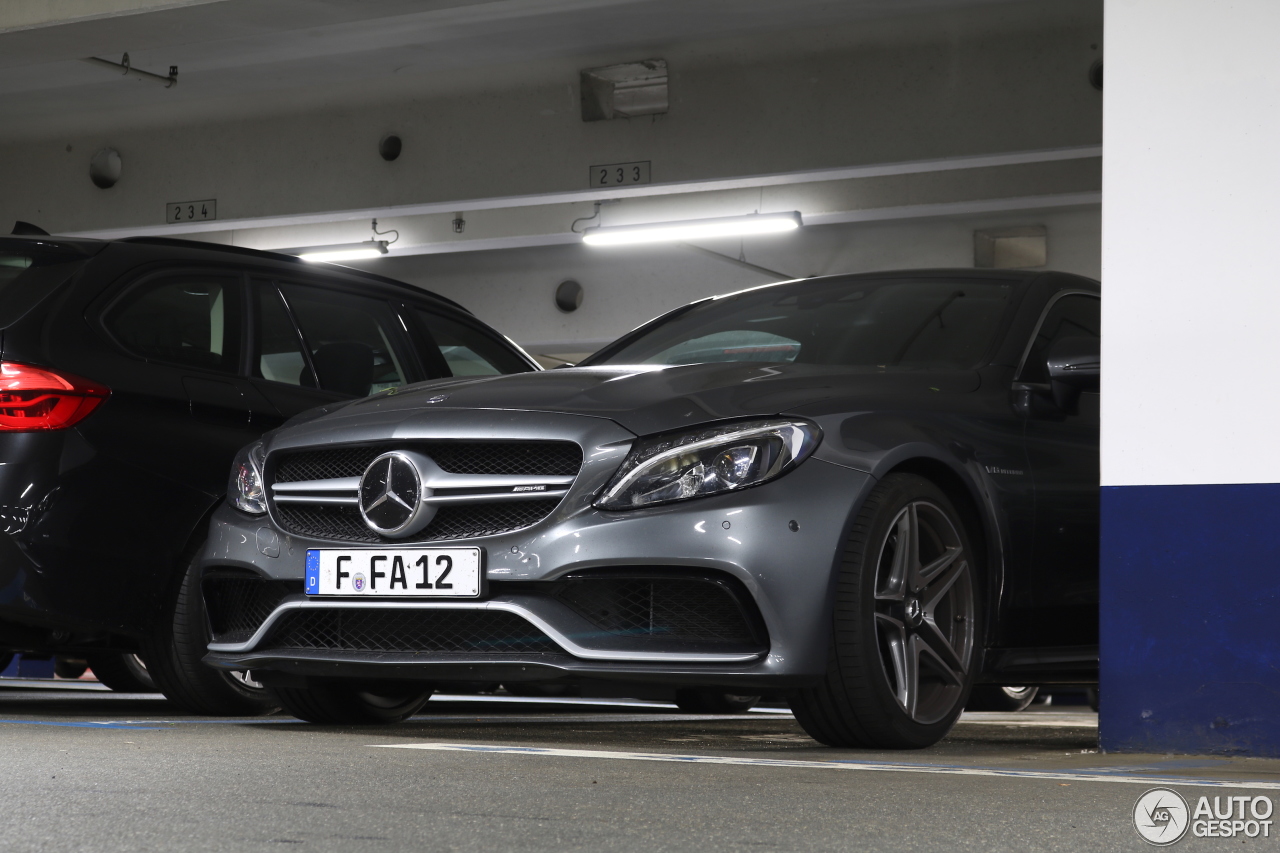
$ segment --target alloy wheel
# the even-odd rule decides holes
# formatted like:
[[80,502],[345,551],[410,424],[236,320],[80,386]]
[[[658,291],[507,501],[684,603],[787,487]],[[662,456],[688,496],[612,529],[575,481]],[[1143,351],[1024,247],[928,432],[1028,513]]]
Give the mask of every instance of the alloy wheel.
[[905,505],[889,526],[877,562],[874,599],[876,639],[884,672],[899,707],[915,722],[926,725],[938,722],[950,713],[964,687],[972,661],[975,635],[974,585],[969,558],[955,524],[940,507],[927,501],[916,501]]

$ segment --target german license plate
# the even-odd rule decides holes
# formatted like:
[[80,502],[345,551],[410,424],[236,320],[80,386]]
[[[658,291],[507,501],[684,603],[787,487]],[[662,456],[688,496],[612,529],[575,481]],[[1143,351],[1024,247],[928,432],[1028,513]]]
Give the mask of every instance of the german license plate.
[[480,548],[433,548],[429,549],[308,549],[306,561],[305,592],[312,596],[476,598],[481,595]]

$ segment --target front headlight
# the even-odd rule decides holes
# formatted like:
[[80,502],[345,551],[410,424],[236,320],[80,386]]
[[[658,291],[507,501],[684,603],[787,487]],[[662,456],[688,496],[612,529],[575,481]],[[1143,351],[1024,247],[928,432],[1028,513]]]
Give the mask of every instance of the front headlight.
[[228,499],[234,507],[244,512],[259,515],[266,513],[265,491],[262,473],[265,453],[263,443],[259,441],[246,447],[240,451],[233,463],[228,488]]
[[647,439],[637,443],[595,505],[599,509],[620,510],[649,506],[728,492],[767,482],[792,469],[811,453],[821,440],[821,429],[815,424],[798,419],[770,419],[736,423]]

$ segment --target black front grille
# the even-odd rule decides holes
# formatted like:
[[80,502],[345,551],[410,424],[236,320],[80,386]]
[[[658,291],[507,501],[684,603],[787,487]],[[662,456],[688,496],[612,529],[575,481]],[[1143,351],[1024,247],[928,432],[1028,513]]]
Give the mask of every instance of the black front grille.
[[496,535],[530,526],[547,517],[559,503],[560,498],[542,500],[512,501],[446,506],[441,508],[424,531],[408,540],[385,540],[367,527],[357,507],[344,505],[277,504],[276,509],[277,520],[288,531],[304,537],[355,542],[428,542]]
[[285,530],[304,537],[355,542],[378,542],[382,539],[367,527],[357,507],[346,505],[277,504],[276,509],[277,520]]
[[460,474],[548,476],[575,476],[582,464],[582,450],[573,442],[551,441],[524,442],[432,442],[423,444],[420,449],[446,472]]
[[753,606],[745,603],[745,592],[736,595],[728,582],[700,578],[649,576],[613,577],[602,576],[570,576],[557,584],[555,596],[601,630],[616,635],[680,643],[754,645],[762,641],[762,631],[757,625]]
[[460,474],[549,476],[575,476],[583,463],[581,449],[573,442],[555,441],[484,442],[458,441],[428,441],[406,443],[286,452],[275,461],[274,482],[293,482],[321,479],[359,477],[376,457],[391,450],[413,450],[427,455],[446,472]]
[[518,615],[503,611],[465,610],[395,610],[381,608],[364,610],[322,609],[294,611],[283,616],[272,631],[265,648],[288,650],[381,652],[418,652],[479,655],[528,654],[563,654],[561,648],[541,631]]
[[322,479],[360,477],[375,458],[385,451],[378,447],[351,447],[328,450],[310,451],[284,454],[279,460],[275,469],[275,482],[293,482]]
[[216,642],[242,642],[248,639],[287,595],[303,592],[301,582],[270,581],[251,577],[211,577],[204,580],[202,586],[213,637]]

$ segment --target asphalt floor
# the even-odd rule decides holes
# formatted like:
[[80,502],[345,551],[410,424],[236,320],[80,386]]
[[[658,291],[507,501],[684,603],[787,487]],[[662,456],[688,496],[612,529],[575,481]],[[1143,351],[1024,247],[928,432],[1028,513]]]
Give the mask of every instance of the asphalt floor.
[[[420,716],[391,727],[328,727],[305,724],[285,715],[246,719],[199,718],[178,713],[159,695],[113,693],[88,682],[59,684],[0,679],[0,851],[279,851],[578,851],[930,851],[1147,850],[1131,818],[1137,797],[1154,786],[1169,786],[1186,797],[1244,795],[1280,798],[1280,761],[1243,758],[1098,754],[1097,716],[1084,708],[1034,707],[1018,714],[966,713],[949,736],[931,749],[903,752],[836,750],[811,741],[784,708],[762,708],[743,715],[689,715],[661,703],[615,700],[529,700],[503,696],[434,696]],[[1280,849],[1280,839],[1188,837],[1175,846],[1188,850]]]

